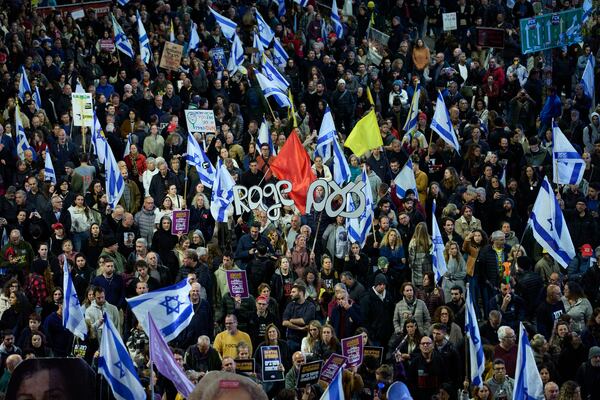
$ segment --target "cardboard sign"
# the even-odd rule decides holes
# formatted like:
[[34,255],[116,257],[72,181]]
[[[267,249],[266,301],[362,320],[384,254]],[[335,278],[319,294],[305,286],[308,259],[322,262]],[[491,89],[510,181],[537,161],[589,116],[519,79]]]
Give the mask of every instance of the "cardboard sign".
[[81,126],[92,127],[93,123],[93,102],[91,93],[77,93],[73,92],[72,95],[73,123],[74,126]]
[[333,353],[329,358],[324,364],[321,370],[320,380],[328,384],[332,382],[338,371],[340,369],[346,365],[347,357]]
[[235,360],[236,366],[236,373],[243,373],[250,374],[255,372],[255,361],[252,357],[251,359],[237,359]]
[[173,211],[172,216],[171,233],[174,235],[183,234],[187,234],[189,231],[189,227],[190,211],[186,209],[187,210],[177,210]]
[[383,360],[383,347],[375,346],[364,346],[363,351],[363,359],[365,359],[369,357],[376,359],[378,365],[381,365]]
[[227,283],[230,295],[234,297],[238,295],[242,298],[248,298],[249,296],[248,283],[247,278],[246,271],[242,270],[234,270],[230,271],[226,271],[226,275]]
[[363,356],[363,336],[360,334],[355,336],[347,338],[341,340],[342,353],[347,359],[347,367],[358,367],[362,364]]
[[180,45],[175,43],[169,42],[165,42],[165,44],[160,62],[160,68],[177,71],[180,65],[183,54],[184,47]]
[[443,30],[446,31],[456,30],[457,28],[457,15],[454,11],[453,13],[444,13],[442,14],[443,20]]
[[297,388],[303,388],[307,385],[311,385],[318,382],[323,363],[322,359],[317,361],[315,361],[301,365],[298,373],[297,382]]
[[282,370],[280,370],[281,360],[280,350],[278,346],[265,346],[261,347],[262,359],[263,359],[262,374],[263,382],[284,381],[284,375]]
[[213,133],[217,132],[215,118],[213,110],[185,110],[185,114],[188,131],[191,133],[197,133],[195,132],[204,133]]

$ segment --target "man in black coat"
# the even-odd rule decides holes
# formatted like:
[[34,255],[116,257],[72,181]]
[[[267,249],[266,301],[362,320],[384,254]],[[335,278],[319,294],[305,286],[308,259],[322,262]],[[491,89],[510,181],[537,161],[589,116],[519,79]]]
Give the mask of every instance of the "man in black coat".
[[149,193],[153,198],[156,204],[160,206],[165,196],[170,185],[176,185],[178,189],[178,192],[181,192],[180,183],[178,179],[173,172],[169,171],[166,161],[158,162],[159,173],[153,176],[150,184]]
[[51,202],[52,207],[44,214],[44,219],[49,226],[51,226],[57,223],[61,223],[65,231],[68,235],[71,231],[71,223],[72,225],[71,215],[68,211],[64,211],[63,204],[63,199],[57,195],[52,197]]
[[212,339],[214,332],[214,322],[212,309],[208,302],[200,297],[201,289],[201,285],[196,282],[191,285],[190,296],[190,300],[194,311],[194,315],[188,326],[179,334],[176,340],[179,348],[187,348],[192,345],[195,344],[200,336],[205,335]]
[[393,332],[393,314],[395,307],[391,294],[387,289],[388,281],[384,274],[377,274],[374,279],[373,286],[367,290],[361,301],[361,310],[363,318],[363,324],[368,330],[370,339],[376,344],[384,347],[384,354],[387,350],[387,344]]

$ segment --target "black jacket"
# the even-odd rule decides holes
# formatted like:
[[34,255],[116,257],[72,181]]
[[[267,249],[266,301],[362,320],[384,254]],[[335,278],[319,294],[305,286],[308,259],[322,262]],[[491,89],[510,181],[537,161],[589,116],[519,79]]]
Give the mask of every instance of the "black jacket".
[[[495,288],[499,288],[499,270],[496,252],[491,245],[486,245],[480,250],[475,267],[475,273],[479,278],[481,284],[484,285],[490,284]],[[504,261],[508,260],[510,248],[507,244],[504,247]]]
[[393,332],[393,315],[395,307],[390,291],[386,290],[385,296],[382,301],[370,286],[366,294],[361,301],[361,310],[363,317],[363,325],[367,328],[371,339],[385,346],[388,342]]

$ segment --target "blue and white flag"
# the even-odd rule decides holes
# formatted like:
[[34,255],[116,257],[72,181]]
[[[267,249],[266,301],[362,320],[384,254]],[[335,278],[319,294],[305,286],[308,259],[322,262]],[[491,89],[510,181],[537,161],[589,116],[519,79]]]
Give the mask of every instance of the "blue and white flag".
[[238,35],[234,33],[230,57],[228,62],[227,69],[230,73],[231,76],[236,73],[240,66],[242,66],[244,59],[244,51],[242,43]]
[[104,164],[106,160],[106,156],[108,147],[108,144],[103,132],[102,128],[100,124],[95,111],[93,111],[93,116],[92,135],[91,142],[94,147],[96,155],[100,164]]
[[344,394],[342,382],[343,368],[339,368],[339,369],[331,383],[328,385],[320,399],[321,400],[345,400],[345,396]]
[[275,35],[273,31],[263,18],[259,11],[255,9],[255,15],[257,20],[257,24],[258,34],[261,42],[264,48],[268,48],[274,36]]
[[173,383],[178,392],[182,394],[185,399],[189,397],[194,388],[194,384],[188,379],[185,372],[174,359],[174,355],[150,314],[148,314],[149,326],[149,333],[148,331],[150,359],[160,373]]
[[42,102],[41,95],[39,91],[39,87],[36,85],[34,92],[32,95],[32,97],[38,110],[42,108]]
[[460,149],[459,141],[453,127],[448,110],[445,104],[442,94],[438,90],[438,94],[435,111],[431,123],[431,129],[435,132],[448,144],[458,152]]
[[234,34],[236,33],[237,25],[235,22],[228,18],[223,16],[211,8],[209,8],[216,21],[219,25],[224,36],[230,41],[231,41]]
[[416,200],[418,197],[418,193],[415,176],[414,177],[413,165],[412,161],[409,159],[394,180],[396,187],[396,193],[398,198],[402,199],[406,197],[406,191],[410,189],[414,191]]
[[465,325],[465,332],[468,339],[470,363],[470,380],[473,385],[479,387],[483,387],[483,381],[482,377],[485,369],[485,359],[483,349],[483,345],[480,334],[477,317],[474,306],[474,300],[469,285],[467,285],[466,300]]
[[548,179],[545,176],[532,210],[528,224],[531,228],[535,239],[563,268],[567,268],[568,264],[576,255],[575,249],[564,217]]
[[310,0],[294,0],[294,2],[302,6],[302,7],[306,7],[308,5],[309,1]]
[[98,372],[104,377],[111,387],[114,397],[118,400],[143,400],[147,398],[144,388],[140,382],[135,366],[114,324],[105,312],[103,316],[104,324],[99,351],[98,364]]
[[118,23],[113,15],[111,14],[114,36],[115,45],[117,49],[132,59],[135,59],[135,54],[133,50],[132,46],[124,32],[122,28]]
[[118,165],[110,146],[106,145],[105,182],[106,192],[109,206],[114,210],[123,194],[125,184]]
[[217,169],[215,180],[212,190],[211,205],[211,213],[216,222],[226,222],[232,210],[232,204],[234,195],[233,190],[235,183],[231,175],[225,166],[222,163]]
[[582,6],[583,10],[582,23],[585,24],[591,15],[593,11],[593,1],[591,0],[584,0]]
[[562,132],[557,123],[553,121],[553,146],[552,150],[553,172],[553,182],[557,184],[569,184],[578,185],[581,181],[585,172],[585,162],[580,155]]
[[3,248],[8,244],[9,240],[8,235],[8,231],[7,233],[8,228],[6,225],[3,230],[2,237],[0,241],[0,248]]
[[269,144],[270,154],[275,156],[275,150],[272,139],[271,133],[269,129],[267,121],[266,121],[263,116],[263,120],[261,124],[258,132],[257,141],[259,148],[264,144]]
[[188,326],[194,314],[193,306],[189,298],[191,286],[186,278],[176,284],[127,299],[128,304],[142,326],[145,332],[149,335],[150,329],[148,314],[151,312],[155,323],[160,330],[165,340],[168,342],[176,338],[180,332]]
[[75,89],[75,93],[86,93],[85,89],[84,89],[79,80],[78,78],[77,80]]
[[285,68],[287,64],[287,60],[289,59],[289,56],[283,47],[278,37],[273,40],[272,56],[274,64],[281,69]]
[[278,4],[278,17],[281,17],[285,15],[286,13],[286,0],[277,0]]
[[447,267],[444,255],[444,244],[439,227],[435,213],[436,211],[436,201],[434,198],[432,208],[432,239],[433,243],[432,254],[432,261],[433,269],[435,276],[435,281],[439,283],[442,278],[447,273]]
[[26,136],[25,130],[23,126],[20,114],[20,108],[17,103],[15,106],[15,126],[17,142],[17,154],[21,160],[25,160],[25,151],[30,150],[32,153],[34,159],[36,159],[35,151],[30,145]]
[[336,0],[332,0],[331,17],[331,19],[335,29],[335,32],[338,38],[342,38],[343,36],[343,32],[344,32],[342,23],[338,11],[337,4]]
[[197,24],[192,21],[191,23],[190,38],[187,51],[188,51],[188,55],[191,50],[197,50],[200,44],[200,40],[197,28]]
[[[361,174],[361,181],[365,183],[365,185],[362,190],[365,198],[365,209],[362,215],[358,218],[347,219],[347,227],[349,239],[353,243],[358,243],[362,249],[365,245],[373,220],[373,200],[371,186],[366,171],[366,167],[363,167],[363,170]],[[351,194],[348,195],[348,210],[351,211],[355,209],[355,205]]]
[[291,104],[287,95],[287,93],[261,73],[256,70],[255,75],[260,86],[264,96],[267,98],[272,96],[280,107],[291,107]]
[[265,49],[257,33],[253,33],[253,47],[257,49],[257,52],[253,53],[252,57],[252,61],[255,65],[256,64],[260,63],[260,60],[263,56]]
[[282,91],[287,92],[288,88],[289,88],[290,84],[285,78],[273,64],[270,59],[269,60],[266,56],[262,56],[261,71],[263,75],[273,82],[273,84],[280,88]]
[[126,6],[129,2],[131,0],[117,0],[118,4],[121,6]]
[[212,188],[215,177],[215,169],[208,157],[194,136],[190,133],[188,133],[188,138],[186,160],[189,166],[195,166],[201,182],[205,187]]
[[73,283],[71,277],[67,260],[67,257],[63,257],[63,313],[62,318],[63,328],[67,329],[82,340],[84,340],[88,332],[83,310],[81,306]]
[[591,104],[591,108],[594,108],[595,104],[595,89],[594,82],[595,84],[594,68],[594,64],[593,57],[591,54],[588,58],[582,77],[581,82],[585,94],[592,100]]
[[18,96],[21,101],[22,104],[26,103],[25,102],[25,93],[28,92],[33,96],[33,92],[30,85],[24,66],[21,66],[21,75],[19,85],[19,89]]
[[503,165],[502,167],[502,171],[500,179],[500,183],[501,183],[503,188],[506,188],[506,165]]
[[513,392],[513,400],[544,400],[544,394],[543,383],[537,367],[535,357],[522,322],[519,322],[519,340]]
[[350,180],[351,174],[350,168],[349,166],[343,150],[336,139],[334,139],[332,145],[333,143],[333,179],[337,184],[341,186],[345,183]]
[[45,181],[49,181],[55,184],[57,183],[57,179],[56,174],[51,158],[50,152],[46,148],[45,153],[45,162],[44,173]]
[[138,11],[136,11],[137,23],[138,30],[139,46],[141,58],[144,63],[147,64],[149,63],[152,57],[152,52],[149,40],[144,26],[142,20]]
[[127,138],[127,140],[124,151],[123,158],[123,159],[129,155],[130,153],[130,147],[132,143],[132,134],[130,133]]
[[336,137],[336,129],[333,118],[331,112],[330,108],[327,104],[317,138],[317,142],[316,147],[314,152],[314,156],[320,156],[323,160],[323,162],[327,162],[331,158],[332,154],[332,145]]
[[411,102],[406,122],[405,123],[403,129],[406,133],[410,133],[414,131],[417,127],[418,123],[419,103],[420,95],[420,87],[414,93]]

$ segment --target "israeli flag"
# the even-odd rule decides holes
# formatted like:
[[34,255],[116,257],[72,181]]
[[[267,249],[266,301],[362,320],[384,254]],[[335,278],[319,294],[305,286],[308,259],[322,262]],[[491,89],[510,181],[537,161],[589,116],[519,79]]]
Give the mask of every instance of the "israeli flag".
[[287,93],[261,73],[256,70],[255,75],[260,86],[264,96],[268,98],[272,96],[280,107],[291,107],[291,104],[287,95]]
[[319,400],[344,400],[345,398],[343,389],[342,380],[343,368],[339,368],[334,378],[327,388]]
[[534,237],[539,244],[564,268],[567,268],[568,264],[576,255],[575,249],[564,217],[554,193],[547,178],[545,176],[533,207],[528,224],[532,229]]
[[132,133],[130,133],[127,138],[127,140],[124,151],[123,158],[127,157],[130,153],[130,147],[132,143],[131,134]]
[[522,322],[519,322],[519,340],[516,367],[513,395],[513,400],[543,400],[544,396],[543,383],[536,364],[535,357]]
[[412,161],[409,159],[394,180],[396,187],[396,192],[397,196],[401,199],[406,197],[406,191],[410,189],[414,191],[416,197],[418,200],[418,193],[415,176],[414,177],[413,165]]
[[553,147],[552,151],[553,171],[553,182],[557,184],[569,184],[578,185],[583,178],[585,170],[585,163],[580,154],[575,149],[566,137],[562,132],[557,123],[553,121]]
[[2,249],[3,248],[8,244],[9,240],[7,231],[8,227],[4,227],[3,231],[0,245]]
[[418,120],[419,105],[420,91],[419,87],[414,93],[411,102],[408,114],[407,119],[403,128],[406,133],[410,133],[417,128]]
[[314,152],[314,156],[320,156],[325,163],[331,158],[332,154],[332,145],[335,139],[336,135],[336,130],[333,118],[329,106],[326,106],[325,111],[321,125],[319,131],[316,147]]
[[343,31],[343,27],[338,11],[337,4],[336,0],[332,0],[331,17],[331,19],[335,29],[335,32],[338,38],[342,38],[344,30]]
[[233,187],[235,186],[235,182],[226,167],[222,163],[217,169],[217,171],[213,188],[211,200],[211,213],[216,222],[226,222],[228,217],[232,210],[233,194]]
[[594,70],[594,66],[593,57],[591,54],[588,58],[582,77],[581,82],[583,86],[584,92],[592,101],[592,107],[594,106],[595,92],[594,81],[595,83]]
[[105,146],[106,152],[105,175],[105,184],[108,201],[108,205],[114,210],[123,194],[125,184],[118,165],[113,153],[110,147],[107,145]]
[[[365,245],[373,220],[373,200],[371,186],[366,171],[366,167],[363,167],[363,170],[361,174],[361,181],[365,183],[365,185],[362,190],[365,197],[365,209],[362,215],[359,218],[347,219],[347,227],[349,238],[352,243],[358,243],[362,249]],[[351,211],[355,209],[355,205],[351,193],[348,196],[348,210]]]
[[25,93],[29,91],[30,95],[34,95],[33,94],[24,66],[21,66],[21,75],[19,83],[19,89],[18,96],[21,101],[22,104],[26,103],[25,102]]
[[266,121],[263,116],[263,120],[261,124],[258,132],[257,141],[260,149],[264,143],[269,145],[270,153],[271,155],[275,155],[275,149],[272,141],[272,137],[269,129],[267,121]]
[[150,45],[149,39],[144,26],[142,20],[138,11],[136,11],[137,22],[139,42],[140,53],[142,60],[145,64],[149,63],[152,57],[152,51]]
[[506,188],[506,165],[503,165],[502,169],[502,173],[500,179],[500,183],[502,184],[503,188]]
[[75,91],[77,93],[83,93],[87,92],[85,90],[78,79],[77,79]]
[[197,24],[192,21],[191,26],[190,38],[188,48],[188,55],[190,51],[195,50],[199,47],[200,43],[200,40],[199,35],[197,29]]
[[443,140],[458,152],[459,152],[460,147],[458,139],[453,127],[448,110],[445,104],[442,94],[438,90],[438,95],[434,115],[430,125],[432,130],[438,134]]
[[282,17],[283,16],[286,14],[286,7],[285,0],[277,0],[278,4],[278,17]]
[[146,394],[137,374],[135,366],[120,336],[108,314],[104,313],[104,327],[99,350],[98,367],[98,372],[104,377],[111,387],[114,397],[118,400],[141,400],[146,399]]
[[591,0],[584,0],[582,6],[583,10],[582,23],[584,23],[585,24],[592,13],[593,11],[593,1]]
[[135,55],[132,46],[124,32],[122,28],[118,23],[113,15],[111,14],[114,35],[114,39],[117,49],[132,59],[134,59]]
[[189,298],[191,286],[186,278],[176,284],[127,299],[128,304],[147,334],[151,331],[148,318],[148,315],[151,311],[154,322],[167,342],[176,338],[182,330],[188,326],[194,314],[193,306]]
[[188,138],[186,160],[189,166],[195,166],[199,176],[199,178],[203,185],[209,188],[212,188],[215,177],[215,169],[202,148],[194,136],[190,133],[188,133]]
[[36,86],[33,94],[32,97],[38,110],[42,108],[42,104],[41,95],[39,91],[39,87],[37,86]]
[[230,41],[231,41],[234,34],[236,33],[237,25],[235,22],[230,19],[223,16],[211,8],[209,8],[216,21],[219,25],[224,36]]
[[92,137],[91,141],[94,147],[96,155],[100,164],[104,164],[106,160],[107,155],[108,144],[103,132],[102,128],[94,110],[93,114]]
[[82,340],[85,340],[88,331],[83,311],[70,275],[67,258],[63,256],[63,317],[62,315],[63,328],[67,329]]
[[258,63],[260,59],[263,56],[265,49],[257,34],[253,32],[253,47],[257,49],[257,52],[253,54],[253,63]]
[[278,87],[286,93],[289,87],[291,85],[267,57],[263,56],[261,66],[261,72]]
[[433,269],[435,276],[435,280],[439,283],[442,278],[443,278],[447,271],[447,267],[444,255],[444,244],[439,227],[435,213],[436,211],[436,201],[434,198],[432,208],[432,239],[433,243],[432,254],[432,259]]
[[289,57],[287,53],[280,42],[279,38],[275,38],[273,42],[272,55],[273,61],[280,69],[284,69],[286,67]]
[[118,4],[121,6],[126,6],[129,2],[131,0],[117,0]]
[[46,148],[45,152],[46,156],[45,157],[45,164],[44,171],[45,181],[49,181],[56,185],[57,182],[56,173],[52,163],[50,152]]
[[294,0],[294,2],[302,6],[302,7],[306,7],[308,5],[309,1],[310,0]]
[[238,35],[234,33],[233,40],[229,62],[228,61],[227,69],[231,75],[235,74],[239,68],[243,64],[244,58],[244,51],[242,43]]
[[258,32],[260,40],[264,48],[268,48],[274,36],[275,35],[273,31],[263,18],[259,11],[255,9],[255,14],[257,21]]
[[25,159],[25,150],[31,150],[34,159],[36,159],[35,152],[33,148],[29,144],[22,122],[20,114],[20,109],[17,103],[15,109],[15,122],[17,142],[17,154],[21,160]]
[[470,380],[474,386],[483,387],[483,381],[482,377],[485,369],[485,359],[483,349],[483,344],[481,338],[476,314],[474,306],[474,300],[469,285],[467,285],[466,300],[465,331],[468,338],[470,365]]
[[333,141],[333,179],[338,185],[342,185],[349,180],[351,176],[351,172],[345,156],[343,151],[336,138]]

